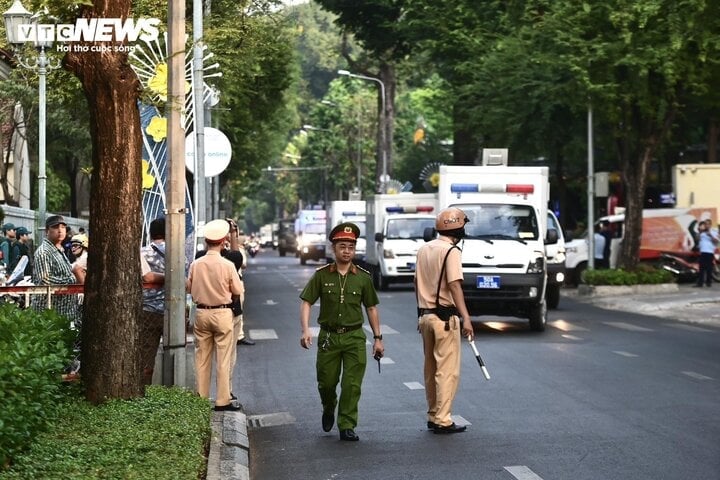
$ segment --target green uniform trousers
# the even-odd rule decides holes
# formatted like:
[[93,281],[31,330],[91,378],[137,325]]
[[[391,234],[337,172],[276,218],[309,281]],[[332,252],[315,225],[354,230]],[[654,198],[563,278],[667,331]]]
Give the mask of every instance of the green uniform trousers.
[[[365,331],[362,328],[341,334],[331,333],[321,329],[318,339],[318,349],[316,365],[318,389],[323,407],[323,412],[333,412],[338,404],[337,423],[339,430],[354,429],[358,422],[358,405],[361,394],[361,386],[367,364]],[[341,389],[339,403],[336,391],[342,372]]]

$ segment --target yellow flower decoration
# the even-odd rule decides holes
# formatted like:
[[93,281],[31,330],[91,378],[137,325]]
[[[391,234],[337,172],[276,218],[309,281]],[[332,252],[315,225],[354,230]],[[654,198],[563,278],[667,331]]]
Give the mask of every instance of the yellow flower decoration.
[[142,188],[148,190],[152,189],[154,185],[156,180],[151,171],[149,162],[143,158],[142,163]]
[[[167,101],[168,73],[168,68],[166,63],[159,63],[155,68],[155,75],[149,79],[147,87],[153,92],[163,101]],[[191,84],[187,80],[185,83],[184,93],[187,94],[191,91]]]
[[154,116],[146,128],[146,133],[152,136],[152,137],[155,142],[159,142],[163,140],[167,137],[167,119],[163,117]]
[[440,185],[439,184],[440,179],[439,172],[435,172],[430,175],[429,181],[432,186],[432,187],[436,188]]
[[155,68],[155,75],[149,79],[148,84],[148,88],[159,96],[163,101],[167,101],[167,77],[168,69],[166,63],[158,63]]

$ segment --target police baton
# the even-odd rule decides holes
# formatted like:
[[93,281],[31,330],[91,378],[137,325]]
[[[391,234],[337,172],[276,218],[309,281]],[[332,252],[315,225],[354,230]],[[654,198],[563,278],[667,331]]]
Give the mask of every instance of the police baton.
[[479,365],[486,380],[490,380],[490,376],[488,371],[476,347],[471,335],[467,335],[467,339],[473,351],[477,361]]

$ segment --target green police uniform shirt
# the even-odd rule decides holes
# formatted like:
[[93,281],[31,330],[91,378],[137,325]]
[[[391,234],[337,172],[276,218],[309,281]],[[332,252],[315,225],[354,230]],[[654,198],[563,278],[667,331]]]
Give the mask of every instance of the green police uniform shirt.
[[347,274],[343,277],[338,273],[336,265],[333,263],[317,269],[300,295],[301,299],[313,305],[320,298],[320,312],[318,318],[318,322],[321,326],[333,328],[357,326],[363,323],[362,305],[369,307],[377,305],[379,301],[369,273],[353,264],[350,267]]

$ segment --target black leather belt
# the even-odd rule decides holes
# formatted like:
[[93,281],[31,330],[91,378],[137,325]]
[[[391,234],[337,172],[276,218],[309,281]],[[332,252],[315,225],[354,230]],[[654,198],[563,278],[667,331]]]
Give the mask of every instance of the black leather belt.
[[333,327],[333,328],[325,326],[321,326],[321,329],[327,331],[331,333],[342,334],[347,332],[356,330],[361,328],[363,324],[359,324],[357,325],[351,326],[337,327]]
[[420,316],[430,314],[436,314],[438,310],[434,309],[422,308],[418,308],[418,315]]
[[230,308],[233,306],[230,304],[226,304],[213,306],[201,304],[196,304],[197,308],[204,309],[219,309]]

